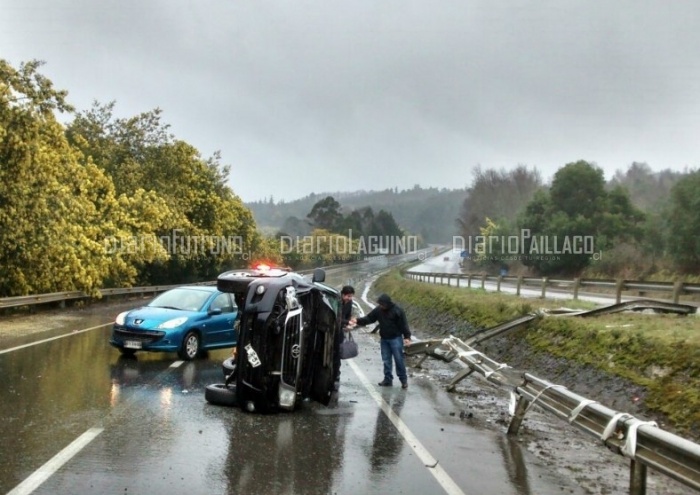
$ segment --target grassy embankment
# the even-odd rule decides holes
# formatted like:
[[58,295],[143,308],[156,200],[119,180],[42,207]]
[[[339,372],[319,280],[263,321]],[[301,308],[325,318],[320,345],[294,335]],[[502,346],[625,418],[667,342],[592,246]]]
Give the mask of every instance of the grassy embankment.
[[[534,350],[595,367],[607,373],[620,376],[647,389],[646,406],[652,410],[664,413],[679,431],[691,431],[696,435],[700,429],[700,316],[654,315],[630,313],[619,313],[595,318],[553,317],[540,319],[523,334],[528,343]],[[559,307],[590,308],[594,306],[584,302],[523,299],[511,295],[488,293],[480,289],[471,290],[427,284],[403,279],[396,270],[376,280],[374,292],[386,292],[403,305],[450,316],[468,322],[471,327],[486,328],[538,309]],[[458,329],[454,334],[458,337],[466,337],[467,331]]]

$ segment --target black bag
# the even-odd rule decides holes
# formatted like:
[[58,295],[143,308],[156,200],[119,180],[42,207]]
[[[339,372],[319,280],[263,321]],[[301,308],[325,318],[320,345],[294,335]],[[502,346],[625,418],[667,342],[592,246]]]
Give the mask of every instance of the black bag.
[[357,343],[354,340],[351,332],[347,332],[347,335],[345,339],[340,345],[340,357],[342,360],[349,359],[353,358],[357,356],[359,352]]

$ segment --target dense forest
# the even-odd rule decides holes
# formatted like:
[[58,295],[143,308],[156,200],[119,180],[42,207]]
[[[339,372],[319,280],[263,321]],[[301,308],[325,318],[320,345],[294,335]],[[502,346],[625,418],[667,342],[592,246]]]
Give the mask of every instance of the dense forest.
[[424,242],[448,243],[455,238],[462,240],[466,269],[634,278],[691,276],[700,273],[700,170],[653,172],[647,164],[635,163],[606,182],[602,170],[593,163],[579,160],[562,166],[547,184],[536,169],[521,166],[509,171],[476,168],[470,187],[455,190],[415,187],[411,189],[314,194],[290,203],[276,203],[271,199],[245,205],[230,187],[230,171],[217,154],[204,158],[196,148],[171,134],[159,108],[126,118],[114,117],[115,103],[94,103],[89,110],[77,111],[67,102],[67,92],[56,88],[39,70],[42,64],[33,60],[16,68],[0,58],[0,297],[75,290],[98,295],[101,288],[211,280],[220,272],[261,260],[298,268],[350,260],[338,254],[375,254],[366,249],[366,238],[413,236]]
[[245,204],[252,212],[257,223],[264,231],[271,232],[281,231],[303,236],[311,231],[306,216],[317,202],[328,196],[333,197],[340,205],[341,212],[348,214],[354,210],[369,207],[376,211],[384,210],[392,215],[401,228],[429,243],[444,243],[460,233],[455,220],[459,215],[460,208],[466,194],[466,189],[449,189],[423,188],[416,184],[412,189],[400,190],[395,188],[376,191],[332,192],[313,194],[296,200],[275,202],[273,198]]
[[593,163],[580,160],[565,165],[558,170],[549,184],[543,183],[537,170],[519,167],[511,171],[477,170],[473,182],[463,203],[459,219],[466,270],[505,271],[542,275],[570,275],[635,279],[691,277],[700,274],[700,170],[677,172],[669,170],[654,172],[646,163],[632,163],[626,171],[617,171],[612,179],[606,182],[602,170]]
[[[406,233],[419,235],[424,242],[446,244],[469,253],[464,262],[465,270],[498,273],[504,271],[532,275],[583,275],[591,277],[654,278],[667,279],[697,275],[700,270],[700,199],[700,172],[695,170],[675,171],[669,170],[653,171],[647,163],[634,162],[625,170],[619,170],[606,182],[602,169],[591,162],[579,161],[563,165],[549,182],[545,182],[536,167],[518,166],[511,170],[475,169],[470,185],[463,189],[425,189],[418,186],[408,190],[361,191],[331,193],[345,215],[361,206],[388,211]],[[268,231],[302,235],[309,234],[313,227],[306,214],[326,195],[313,194],[295,201],[274,203],[273,198],[248,204],[259,224]]]

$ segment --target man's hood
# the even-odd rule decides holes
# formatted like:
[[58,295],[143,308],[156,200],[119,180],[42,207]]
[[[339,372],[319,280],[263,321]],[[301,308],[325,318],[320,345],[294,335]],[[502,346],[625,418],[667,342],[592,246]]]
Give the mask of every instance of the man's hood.
[[394,304],[389,295],[385,294],[381,294],[377,299],[377,303],[384,306],[388,308],[391,308]]

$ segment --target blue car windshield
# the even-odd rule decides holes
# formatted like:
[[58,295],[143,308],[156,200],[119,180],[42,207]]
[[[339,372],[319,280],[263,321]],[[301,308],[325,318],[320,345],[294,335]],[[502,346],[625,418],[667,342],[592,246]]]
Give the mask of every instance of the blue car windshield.
[[147,305],[150,307],[159,307],[189,311],[200,311],[211,294],[211,292],[194,289],[184,288],[177,288],[166,292],[160,295]]

